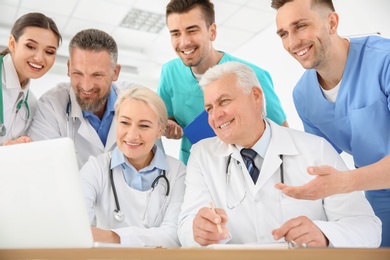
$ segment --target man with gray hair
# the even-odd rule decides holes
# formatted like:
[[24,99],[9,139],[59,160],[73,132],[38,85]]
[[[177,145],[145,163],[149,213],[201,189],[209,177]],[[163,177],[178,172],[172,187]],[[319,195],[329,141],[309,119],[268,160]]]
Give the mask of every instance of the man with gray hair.
[[61,83],[41,96],[38,103],[38,107],[31,126],[30,135],[33,141],[63,137],[71,137],[74,141],[80,168],[85,163],[90,155],[97,155],[113,149],[116,142],[114,112],[114,105],[120,88],[113,83],[118,79],[121,67],[117,62],[118,50],[115,40],[105,32],[95,29],[87,29],[79,32],[72,38],[69,44],[68,76],[70,77],[70,83]]
[[312,164],[327,164],[339,169],[347,169],[342,159],[334,148],[325,139],[300,131],[280,126],[264,117],[264,94],[259,82],[250,67],[239,62],[228,62],[215,66],[207,71],[199,82],[204,92],[205,109],[208,113],[210,125],[218,136],[199,141],[192,148],[187,167],[186,178],[186,188],[179,221],[178,237],[183,246],[207,245],[223,243],[240,244],[266,244],[283,241],[294,242],[300,246],[317,247],[378,247],[381,240],[381,222],[375,215],[370,205],[362,193],[358,192],[333,196],[317,200],[300,200],[285,196],[273,186],[279,182],[295,185],[304,184],[314,176],[306,174],[306,166]]

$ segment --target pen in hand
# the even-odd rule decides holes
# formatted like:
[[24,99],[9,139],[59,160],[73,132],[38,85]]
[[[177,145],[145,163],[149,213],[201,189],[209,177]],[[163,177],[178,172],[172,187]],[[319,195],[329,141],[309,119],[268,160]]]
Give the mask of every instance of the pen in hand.
[[[215,225],[217,225],[217,226],[218,231],[221,235],[223,231],[222,232],[222,228],[220,224],[219,223]],[[212,202],[210,202],[210,207],[215,214],[216,212],[214,206]]]

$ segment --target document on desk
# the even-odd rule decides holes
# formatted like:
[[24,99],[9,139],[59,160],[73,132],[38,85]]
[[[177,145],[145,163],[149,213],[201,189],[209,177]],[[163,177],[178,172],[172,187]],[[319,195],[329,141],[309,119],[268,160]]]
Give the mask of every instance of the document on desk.
[[206,246],[206,248],[214,249],[218,249],[229,250],[227,249],[236,250],[257,250],[266,249],[264,250],[273,249],[278,249],[276,250],[285,249],[291,249],[295,248],[291,243],[283,242],[275,242],[275,243],[255,244],[214,244]]
[[194,144],[200,140],[207,138],[212,137],[216,135],[215,133],[208,123],[208,114],[204,109],[194,120],[183,129],[184,133],[192,144]]

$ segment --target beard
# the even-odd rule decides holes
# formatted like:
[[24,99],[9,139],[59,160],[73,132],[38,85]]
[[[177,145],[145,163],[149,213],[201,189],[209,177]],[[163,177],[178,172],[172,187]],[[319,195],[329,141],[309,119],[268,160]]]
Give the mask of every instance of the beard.
[[76,99],[78,103],[83,111],[87,111],[96,112],[100,110],[102,106],[104,106],[110,94],[110,91],[106,91],[108,92],[103,96],[100,96],[100,90],[98,90],[95,92],[99,95],[98,96],[97,98],[81,98],[79,94],[80,90],[78,90],[76,94]]

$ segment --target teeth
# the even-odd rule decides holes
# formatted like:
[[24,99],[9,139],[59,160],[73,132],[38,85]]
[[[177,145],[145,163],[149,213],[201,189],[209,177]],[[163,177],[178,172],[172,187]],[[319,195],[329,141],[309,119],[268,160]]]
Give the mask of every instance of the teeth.
[[29,65],[35,68],[40,69],[44,67],[42,66],[37,64],[31,63],[29,63]]
[[194,51],[195,50],[191,50],[189,51],[183,51],[183,53],[187,55],[193,53]]
[[304,49],[306,50],[303,50],[297,53],[299,57],[300,56],[301,56],[307,53],[308,51],[308,49]]
[[230,125],[231,121],[227,122],[223,124],[220,126],[218,127],[221,129],[227,126],[228,125]]
[[127,142],[125,141],[126,144],[130,146],[138,146],[141,144],[137,143]]
[[93,94],[93,92],[89,92],[83,91],[84,94],[89,95]]

